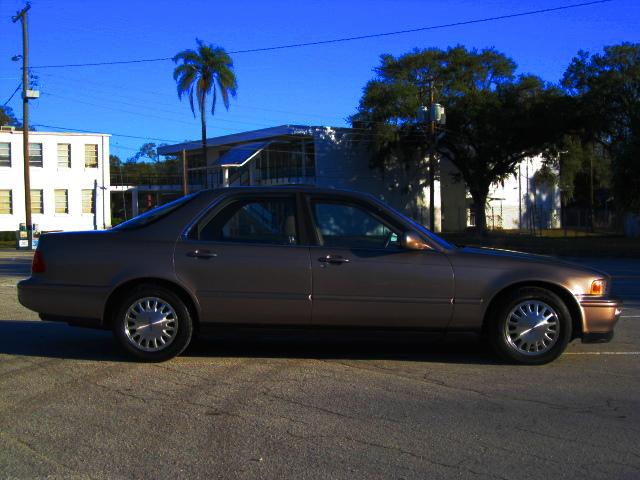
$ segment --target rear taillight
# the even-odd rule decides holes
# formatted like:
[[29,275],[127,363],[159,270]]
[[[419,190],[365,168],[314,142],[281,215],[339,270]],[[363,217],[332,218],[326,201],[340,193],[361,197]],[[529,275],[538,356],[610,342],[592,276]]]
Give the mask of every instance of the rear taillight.
[[32,269],[32,273],[44,273],[46,270],[46,266],[42,255],[40,251],[36,250],[33,257],[31,271]]

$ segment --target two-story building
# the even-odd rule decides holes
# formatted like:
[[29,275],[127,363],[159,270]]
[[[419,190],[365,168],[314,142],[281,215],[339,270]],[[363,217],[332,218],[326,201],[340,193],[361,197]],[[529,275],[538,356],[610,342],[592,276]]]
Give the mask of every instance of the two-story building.
[[[42,231],[103,229],[110,227],[109,168],[109,135],[98,133],[69,133],[32,131],[29,135],[30,193],[32,209],[32,221]],[[23,131],[8,127],[0,127],[0,231],[16,231],[25,220],[24,166],[23,158]]]
[[[206,140],[207,157],[203,158],[201,141],[196,141],[159,147],[157,152],[162,155],[185,155],[190,186],[208,184],[211,188],[238,185],[265,185],[302,183],[332,188],[345,188],[373,194],[422,223],[428,226],[430,208],[434,208],[435,218],[434,231],[460,231],[475,224],[470,196],[454,165],[444,159],[440,161],[434,188],[434,206],[429,205],[429,186],[420,181],[419,169],[406,166],[382,170],[371,166],[371,150],[367,141],[354,130],[347,128],[295,125],[283,125],[275,127],[210,138]],[[486,210],[488,227],[507,229],[527,228],[534,223],[537,228],[559,227],[560,196],[557,187],[536,182],[536,173],[542,166],[541,158],[530,158],[522,163],[515,176],[492,186]]]

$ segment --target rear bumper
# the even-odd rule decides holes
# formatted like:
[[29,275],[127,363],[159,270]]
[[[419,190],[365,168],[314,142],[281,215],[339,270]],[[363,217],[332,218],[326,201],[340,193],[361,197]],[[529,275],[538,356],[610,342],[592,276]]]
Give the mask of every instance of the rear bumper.
[[583,315],[583,330],[582,341],[585,343],[601,343],[610,341],[613,337],[614,327],[618,320],[622,311],[623,304],[620,299],[608,297],[580,297],[579,302]]
[[32,277],[17,283],[18,299],[21,305],[38,313],[43,320],[65,321],[74,324],[90,324],[97,327],[101,327],[103,310],[108,293],[108,288],[77,285],[54,285],[43,283]]

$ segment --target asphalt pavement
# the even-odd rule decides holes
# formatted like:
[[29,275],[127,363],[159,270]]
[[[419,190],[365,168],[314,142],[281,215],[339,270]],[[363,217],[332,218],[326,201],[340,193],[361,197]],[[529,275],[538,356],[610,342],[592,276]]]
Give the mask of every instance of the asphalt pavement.
[[589,345],[573,342],[562,357],[546,367],[523,367],[501,364],[476,338],[463,336],[436,343],[399,337],[361,339],[333,337],[237,336],[201,339],[182,356],[162,364],[135,364],[119,352],[109,333],[41,321],[17,304],[15,283],[28,274],[30,259],[26,254],[0,250],[0,478],[157,478],[428,479],[451,478],[547,479],[551,478],[640,479],[640,260],[574,259],[614,274],[614,292],[624,297],[626,307],[611,344]]

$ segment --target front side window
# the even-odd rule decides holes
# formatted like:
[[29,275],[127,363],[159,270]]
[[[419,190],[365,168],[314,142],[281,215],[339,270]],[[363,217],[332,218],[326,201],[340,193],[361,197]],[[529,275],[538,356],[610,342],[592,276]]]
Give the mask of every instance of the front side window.
[[85,168],[97,168],[98,164],[98,144],[85,144]]
[[11,167],[11,144],[8,142],[0,142],[0,167]]
[[13,213],[12,206],[12,190],[4,189],[6,190],[0,190],[0,214],[6,214],[10,215]]
[[348,203],[316,201],[312,205],[317,235],[322,246],[339,248],[360,249],[395,249],[400,248],[400,234],[385,223],[376,215],[359,205]]
[[43,190],[39,189],[35,189],[30,191],[31,197],[31,208],[33,214],[43,214]]
[[29,150],[29,163],[31,167],[43,167],[43,151],[41,143],[30,143],[28,148]]
[[62,144],[58,144],[57,147],[58,167],[63,168],[71,168],[71,145],[67,143]]
[[55,193],[55,214],[68,214],[68,190],[64,189],[56,189],[54,193]]
[[297,243],[295,206],[294,198],[266,198],[238,201],[234,202],[226,207],[210,220],[202,222],[204,224],[198,227],[197,236],[199,240],[210,241],[278,245],[293,245]]

